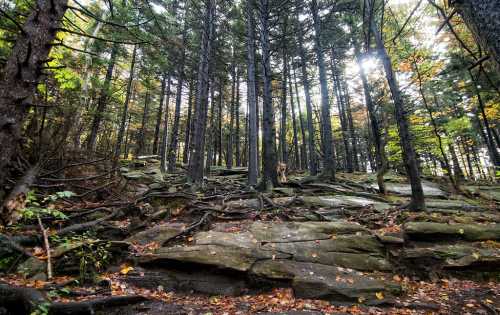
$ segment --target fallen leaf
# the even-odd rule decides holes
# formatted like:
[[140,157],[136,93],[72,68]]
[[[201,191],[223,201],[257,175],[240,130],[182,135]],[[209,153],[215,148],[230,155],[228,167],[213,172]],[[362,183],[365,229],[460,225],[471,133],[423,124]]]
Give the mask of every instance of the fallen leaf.
[[384,299],[384,295],[383,292],[376,292],[376,294],[375,294],[377,299],[380,300]]

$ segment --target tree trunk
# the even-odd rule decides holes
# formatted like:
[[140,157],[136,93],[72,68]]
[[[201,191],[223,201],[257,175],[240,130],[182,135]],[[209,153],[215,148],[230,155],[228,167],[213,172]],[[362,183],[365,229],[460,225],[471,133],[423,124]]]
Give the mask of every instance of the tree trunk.
[[282,44],[283,70],[282,76],[281,97],[281,113],[280,136],[281,159],[284,164],[288,164],[288,152],[286,135],[287,133],[287,87],[288,67],[286,37],[287,31],[287,15],[285,14],[283,18],[282,37],[283,35]]
[[[386,189],[384,181],[384,176],[388,168],[385,153],[385,147],[382,139],[380,127],[371,93],[371,89],[366,75],[362,66],[362,60],[359,51],[359,47],[355,43],[355,51],[357,62],[359,67],[359,71],[363,86],[366,106],[368,110],[369,120],[368,122],[371,128],[375,150],[376,159],[377,181],[380,194],[386,194]],[[367,149],[371,167],[373,171],[374,169],[372,161],[370,146],[368,144]]]
[[121,119],[120,126],[117,137],[117,141],[115,149],[115,157],[114,155],[115,160],[113,163],[113,168],[116,168],[117,163],[121,153],[121,146],[123,142],[123,138],[125,133],[125,129],[127,121],[127,116],[129,121],[128,127],[130,124],[130,118],[128,114],[128,109],[131,96],[132,89],[132,85],[134,74],[136,59],[137,46],[134,46],[131,63],[130,65],[129,76],[127,84],[126,97],[124,102],[124,106]]
[[255,31],[254,8],[254,0],[246,0],[246,9],[247,23],[246,27],[247,35],[247,88],[248,110],[248,184],[254,187],[257,183],[258,170],[257,145],[257,136],[258,132],[257,127],[257,102],[256,98],[255,65]]
[[191,79],[189,85],[188,107],[187,122],[186,120],[185,135],[184,145],[183,156],[183,164],[187,164],[189,160],[190,144],[191,139],[190,138],[191,132],[193,128],[192,123],[192,115],[193,101],[192,103],[194,88],[194,79]]
[[169,109],[171,93],[171,89],[172,79],[170,74],[167,75],[166,99],[165,105],[164,122],[163,131],[159,150],[160,154],[160,170],[163,174],[167,172],[167,155],[166,157],[167,150],[168,128],[169,113]]
[[337,100],[337,103],[339,112],[339,116],[341,124],[342,136],[344,145],[345,159],[345,168],[348,173],[353,173],[353,163],[352,154],[350,148],[348,130],[348,125],[346,111],[346,106],[341,85],[341,76],[337,67],[335,57],[334,50],[332,47],[331,52],[331,62],[332,74],[334,85],[334,89]]
[[500,8],[498,0],[455,0],[457,1],[450,2],[461,16],[474,35],[477,42],[481,44],[482,47],[486,49],[500,67]]
[[18,153],[18,146],[22,139],[21,128],[28,109],[32,102],[38,84],[43,74],[43,67],[46,62],[59,26],[67,8],[67,0],[37,0],[36,9],[28,16],[16,41],[1,73],[0,86],[0,141],[2,148],[0,158],[0,186],[3,190],[8,171],[8,167]]
[[99,132],[99,128],[104,115],[105,110],[107,105],[108,97],[110,93],[110,89],[113,72],[116,61],[116,57],[118,50],[118,46],[115,42],[112,47],[110,58],[108,65],[106,74],[102,89],[99,97],[93,120],[91,127],[89,138],[87,144],[87,150],[91,152],[95,152],[96,146],[97,136]]
[[187,33],[188,29],[186,20],[184,22],[184,29],[182,35],[182,51],[180,57],[177,73],[178,77],[177,87],[176,94],[176,100],[174,114],[174,120],[171,132],[170,144],[167,153],[168,165],[168,169],[171,173],[176,169],[176,160],[178,143],[179,135],[179,127],[181,106],[183,87],[185,76],[184,70],[185,58],[185,48],[187,44]]
[[215,2],[214,0],[205,0],[205,13],[202,33],[200,57],[198,72],[198,83],[194,115],[193,146],[191,150],[188,172],[188,181],[196,185],[202,184],[204,167],[204,154],[205,136],[207,116],[208,90],[209,70],[209,66],[212,53],[212,41],[214,40]]
[[348,126],[349,134],[351,141],[351,145],[353,160],[353,167],[355,171],[360,171],[358,156],[357,139],[356,132],[354,128],[350,98],[348,88],[344,78],[344,83],[343,88],[344,92],[344,96],[346,107],[346,111]]
[[145,142],[146,133],[149,110],[150,95],[148,90],[145,96],[144,106],[143,113],[142,121],[138,136],[137,143],[136,157],[140,156],[141,155],[145,152],[146,147]]
[[[395,118],[397,123],[405,168],[410,182],[412,192],[411,201],[407,208],[413,210],[425,210],[425,200],[419,172],[416,154],[412,142],[409,125],[406,112],[405,112],[403,100],[397,79],[392,67],[392,63],[384,45],[382,37],[373,17],[372,16],[369,26],[375,38],[376,45],[384,66],[387,81],[389,85],[395,109]],[[367,3],[369,3],[373,0],[368,0]]]
[[[304,90],[306,106],[307,122],[308,136],[307,134],[308,142],[309,154],[308,158],[309,166],[309,171],[312,176],[316,175],[318,171],[315,140],[315,132],[313,123],[312,102],[310,94],[310,90],[308,77],[307,70],[307,62],[305,49],[303,45],[304,41],[302,26],[300,25],[299,18],[299,13],[297,12],[296,20],[298,25],[297,29],[298,39],[298,45],[299,53],[301,61],[302,83]],[[301,1],[297,1],[297,8],[301,7]]]
[[[229,109],[229,114],[230,118],[229,129],[227,147],[226,168],[231,169],[233,165],[233,146],[234,134],[233,136],[234,128],[234,121],[235,103],[236,81],[236,67],[233,60],[232,71],[231,99]],[[234,60],[234,55],[233,58]]]
[[163,114],[163,106],[165,93],[166,85],[166,74],[164,73],[162,77],[161,88],[159,104],[156,121],[154,137],[153,146],[153,154],[158,154],[158,145],[160,134],[161,123]]
[[300,125],[301,135],[301,169],[306,169],[308,165],[307,152],[307,143],[304,123],[303,121],[303,117],[301,109],[301,105],[300,100],[297,80],[295,71],[295,67],[293,70],[293,75],[297,105]]
[[270,57],[269,22],[270,9],[269,6],[269,0],[259,0],[260,4],[258,8],[260,24],[260,39],[262,54],[262,67],[263,89],[263,149],[262,158],[263,172],[262,176],[261,189],[267,189],[268,185],[277,186],[279,185],[276,168],[277,166],[276,143],[276,135],[274,113],[272,94],[272,77]]
[[[301,169],[301,156],[299,155],[298,132],[297,124],[296,119],[296,114],[295,110],[294,97],[293,93],[291,76],[289,67],[287,67],[287,71],[286,75],[288,76],[289,92],[290,100],[290,104],[292,115],[293,140],[294,146],[294,168],[297,169]],[[288,62],[288,60],[285,61]]]
[[223,82],[222,78],[219,78],[219,87],[218,104],[218,108],[217,112],[218,116],[217,121],[218,122],[217,129],[217,155],[218,159],[217,160],[217,164],[218,166],[222,166],[223,153],[222,141],[223,137],[223,130],[222,126],[223,114]]
[[236,127],[234,139],[235,149],[235,157],[236,165],[237,167],[241,166],[241,162],[240,133],[240,87],[239,72],[239,68],[238,67],[236,74],[236,93],[235,114],[235,122],[236,124],[235,129]]
[[321,44],[321,22],[318,15],[318,9],[317,0],[311,0],[311,9],[314,25],[315,34],[314,38],[320,84],[321,96],[321,121],[323,134],[322,137],[324,146],[323,149],[323,170],[322,175],[327,178],[333,181],[335,180],[335,173],[336,169],[334,152],[332,148],[333,144],[330,111],[330,102],[329,98],[327,80],[325,64],[323,52]]
[[492,157],[492,161],[496,168],[500,168],[500,154],[499,154],[495,144],[491,128],[485,110],[484,105],[481,94],[477,86],[478,83],[476,81],[470,70],[469,71],[469,75],[471,79],[473,84],[473,88],[476,94],[478,102],[479,109],[482,117],[486,133],[488,144],[488,148],[490,148],[490,156]]

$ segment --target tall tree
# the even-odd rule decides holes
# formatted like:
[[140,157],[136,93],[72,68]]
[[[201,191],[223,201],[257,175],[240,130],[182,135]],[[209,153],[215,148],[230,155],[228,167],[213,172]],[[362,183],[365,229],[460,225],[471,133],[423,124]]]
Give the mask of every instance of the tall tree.
[[307,128],[308,132],[307,137],[309,153],[308,159],[309,165],[309,171],[312,176],[316,175],[318,171],[318,164],[316,151],[315,138],[315,129],[313,123],[312,100],[311,101],[309,78],[308,79],[306,52],[304,46],[304,40],[303,29],[299,19],[299,14],[301,5],[301,1],[296,0],[296,9],[297,11],[296,16],[298,43],[298,47],[301,66],[302,84],[304,90],[305,98],[307,121]]
[[319,72],[319,76],[321,95],[321,120],[322,128],[323,150],[323,169],[322,176],[331,180],[335,180],[336,165],[335,164],[334,150],[332,149],[333,143],[330,112],[330,104],[327,81],[326,71],[324,58],[324,54],[321,43],[321,23],[318,12],[318,5],[316,0],[311,0],[310,7],[313,19],[313,24],[315,32],[314,36],[317,64]]
[[[369,17],[368,26],[375,39],[376,45],[385,70],[386,77],[391,93],[395,109],[395,118],[397,123],[405,168],[410,182],[412,193],[411,202],[407,207],[412,210],[424,210],[426,209],[424,196],[416,154],[412,141],[407,114],[405,111],[403,99],[396,75],[392,67],[392,63],[386,49],[378,26],[374,16]],[[371,12],[374,6],[375,0],[365,0],[367,7],[365,12]]]
[[203,26],[201,39],[200,58],[198,68],[197,91],[194,112],[193,146],[191,149],[188,171],[188,181],[197,185],[202,184],[204,167],[204,152],[208,102],[209,67],[212,53],[212,42],[214,38],[215,29],[215,13],[216,7],[215,0],[204,0],[205,12],[203,22]]
[[248,112],[248,181],[249,186],[255,186],[257,183],[258,170],[257,145],[257,136],[258,132],[257,127],[257,109],[255,67],[255,25],[254,14],[255,0],[246,0],[246,16],[247,22],[246,26],[247,38],[247,90]]
[[[63,17],[67,8],[67,0],[36,0],[35,8],[27,18],[18,37],[4,66],[0,80],[0,142],[2,146],[2,152],[0,156],[0,187],[4,187],[9,165],[15,158],[19,151],[19,144],[22,138],[21,128],[28,109],[33,103],[33,98],[38,84],[43,74],[44,64],[48,61],[48,57]],[[9,214],[5,214],[4,219],[8,220]]]
[[274,113],[272,91],[272,73],[270,55],[270,7],[269,0],[259,0],[258,8],[260,25],[260,40],[262,55],[262,60],[263,100],[263,111],[262,115],[263,119],[262,128],[263,132],[262,167],[263,171],[262,175],[261,188],[265,189],[270,185],[275,186],[279,185],[277,174],[277,164],[276,145],[275,141],[276,135]]

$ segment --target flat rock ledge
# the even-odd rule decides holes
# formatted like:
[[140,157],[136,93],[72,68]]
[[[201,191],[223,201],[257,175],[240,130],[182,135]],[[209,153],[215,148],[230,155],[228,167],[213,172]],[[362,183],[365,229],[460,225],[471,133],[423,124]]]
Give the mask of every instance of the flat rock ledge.
[[[324,299],[334,301],[354,302],[375,300],[377,294],[389,297],[399,293],[401,289],[398,285],[375,279],[361,272],[374,271],[392,271],[392,264],[385,258],[384,245],[364,227],[344,221],[333,222],[273,223],[254,222],[246,231],[234,233],[212,231],[196,233],[194,237],[194,245],[165,247],[160,248],[153,254],[140,257],[139,264],[151,266],[181,266],[185,263],[199,265],[199,269],[214,270],[223,270],[235,272],[242,278],[255,278],[284,283],[291,286],[299,297]],[[218,292],[217,286],[214,280],[214,291]]]

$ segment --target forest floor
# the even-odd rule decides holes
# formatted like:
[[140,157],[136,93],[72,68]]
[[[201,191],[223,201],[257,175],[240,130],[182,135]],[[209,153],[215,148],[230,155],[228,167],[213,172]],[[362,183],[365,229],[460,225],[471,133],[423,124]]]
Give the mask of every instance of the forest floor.
[[[410,189],[403,176],[390,173],[385,177],[389,194],[379,195],[374,174],[339,174],[336,183],[327,183],[300,173],[289,174],[287,182],[267,193],[246,190],[246,168],[212,168],[203,192],[192,192],[186,184],[183,170],[162,177],[157,160],[145,159],[123,165],[116,180],[101,175],[98,163],[68,167],[37,178],[39,198],[31,197],[25,207],[41,218],[26,217],[19,223],[0,231],[0,314],[155,314],[498,314],[500,307],[500,186],[489,183],[464,183],[463,188],[467,196],[451,194],[445,179],[425,178],[424,187],[428,210],[424,212],[410,212],[400,207],[409,201]],[[46,227],[51,250],[49,259],[39,225]],[[54,276],[47,280],[47,261],[52,265]],[[54,193],[64,190],[77,193]]]

